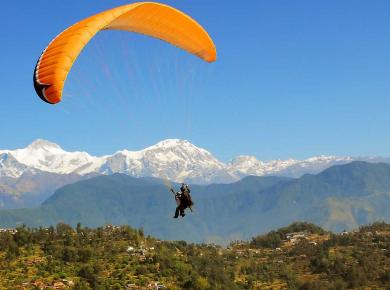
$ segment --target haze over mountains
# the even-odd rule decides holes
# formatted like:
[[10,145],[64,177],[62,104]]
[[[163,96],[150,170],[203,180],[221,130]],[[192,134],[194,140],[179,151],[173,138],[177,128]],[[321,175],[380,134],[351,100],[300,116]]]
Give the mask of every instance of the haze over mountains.
[[135,178],[123,174],[103,175],[65,186],[58,190],[39,207],[28,209],[0,210],[0,226],[12,227],[19,224],[25,224],[31,226],[45,226],[62,222],[75,225],[79,222],[86,226],[95,227],[107,224],[128,224],[134,227],[143,227],[146,233],[160,238],[201,242],[201,241],[224,243],[230,240],[249,238],[256,234],[289,224],[295,221],[306,221],[315,223],[327,229],[335,231],[349,230],[376,221],[390,221],[390,165],[383,163],[371,163],[356,161],[348,164],[333,166],[316,175],[308,174],[298,178],[267,176],[258,177],[250,176],[232,184],[192,185],[192,194],[195,202],[194,213],[189,213],[184,219],[176,220],[171,217],[176,206],[172,195],[161,180],[152,178]]
[[261,161],[252,156],[238,156],[228,163],[223,163],[206,150],[198,147],[185,140],[167,139],[147,148],[137,151],[122,150],[109,155],[99,157],[93,156],[85,152],[69,152],[62,149],[59,145],[42,139],[38,139],[25,148],[13,150],[0,150],[0,207],[6,208],[23,207],[28,207],[37,205],[63,185],[94,176],[102,174],[106,175],[116,173],[121,173],[136,177],[154,177],[167,179],[179,182],[184,181],[194,184],[229,183],[234,182],[248,175],[264,176],[271,175],[293,177],[298,177],[308,173],[317,173],[331,166],[348,163],[354,160],[363,160],[375,162],[390,162],[390,159],[367,157],[363,158],[324,156],[315,157],[304,160],[289,159],[285,160]]

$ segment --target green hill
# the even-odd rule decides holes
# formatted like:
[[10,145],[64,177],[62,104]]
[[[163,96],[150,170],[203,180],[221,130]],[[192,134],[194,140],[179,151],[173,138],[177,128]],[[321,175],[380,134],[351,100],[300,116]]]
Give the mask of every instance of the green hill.
[[126,224],[136,227],[142,227],[147,234],[151,234],[159,238],[200,242],[205,241],[220,243],[225,243],[230,240],[247,239],[257,233],[284,226],[294,221],[305,221],[314,222],[330,230],[340,231],[355,228],[362,224],[371,223],[378,220],[390,221],[390,165],[379,163],[353,162],[349,164],[332,167],[317,175],[306,175],[297,179],[291,179],[279,177],[248,177],[236,183],[192,187],[192,193],[195,203],[194,212],[179,220],[172,219],[175,203],[171,194],[160,180],[148,178],[134,178],[124,175],[101,176],[62,187],[39,207],[34,209],[4,210],[0,211],[0,226],[14,226],[18,224],[25,224],[29,226],[44,226],[64,222],[74,226],[79,222],[88,226],[95,227],[107,224]]
[[296,289],[305,290],[328,289],[390,289],[390,224],[378,223],[362,227],[357,231],[339,234],[330,233],[313,224],[305,223],[295,223],[286,227],[255,237],[249,242],[235,242],[226,247],[209,244],[188,244],[183,241],[163,241],[144,235],[143,231],[126,226],[117,227],[113,226],[101,227],[94,229],[77,226],[73,228],[65,224],[59,224],[54,227],[34,229],[21,227],[14,231],[0,231],[0,289],[11,289],[156,289],[157,284],[166,289],[194,289],[198,290],[247,289]]

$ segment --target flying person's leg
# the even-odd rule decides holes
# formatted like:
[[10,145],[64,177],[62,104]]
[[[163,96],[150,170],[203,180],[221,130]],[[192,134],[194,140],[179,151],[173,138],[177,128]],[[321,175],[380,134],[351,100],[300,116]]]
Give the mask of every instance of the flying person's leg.
[[177,206],[175,212],[174,218],[178,218],[180,209],[180,206]]
[[186,208],[182,207],[180,209],[180,214],[183,218],[185,215],[185,209]]

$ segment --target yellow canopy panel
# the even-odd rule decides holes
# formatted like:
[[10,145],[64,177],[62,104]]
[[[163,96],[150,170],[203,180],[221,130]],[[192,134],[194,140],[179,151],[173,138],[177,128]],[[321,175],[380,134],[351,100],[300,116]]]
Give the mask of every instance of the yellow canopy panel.
[[148,35],[165,41],[201,58],[208,62],[212,62],[216,60],[216,49],[212,40],[208,34],[194,19],[180,11],[164,4],[149,2],[139,2],[111,9],[85,19],[73,25],[61,33],[54,39],[49,44],[41,55],[36,65],[34,72],[34,87],[39,97],[44,101],[51,104],[55,104],[61,101],[64,83],[69,72],[74,62],[84,47],[96,33],[103,29],[118,30],[124,30]]

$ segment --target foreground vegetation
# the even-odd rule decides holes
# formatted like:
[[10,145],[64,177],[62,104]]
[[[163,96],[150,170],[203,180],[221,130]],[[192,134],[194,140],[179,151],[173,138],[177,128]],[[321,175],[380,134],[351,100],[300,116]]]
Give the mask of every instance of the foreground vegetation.
[[0,234],[0,289],[160,289],[164,288],[171,289],[357,289],[361,287],[379,289],[390,289],[390,224],[378,223],[360,228],[357,232],[337,234],[329,233],[314,225],[305,223],[295,223],[287,227],[256,237],[248,242],[236,242],[225,248],[213,245],[188,244],[182,241],[171,242],[158,240],[151,237],[145,237],[142,230],[136,230],[126,226],[120,227],[108,226],[103,228],[91,229],[78,226],[74,229],[65,224],[59,224],[55,227],[35,229],[21,227],[14,230],[3,230]]

